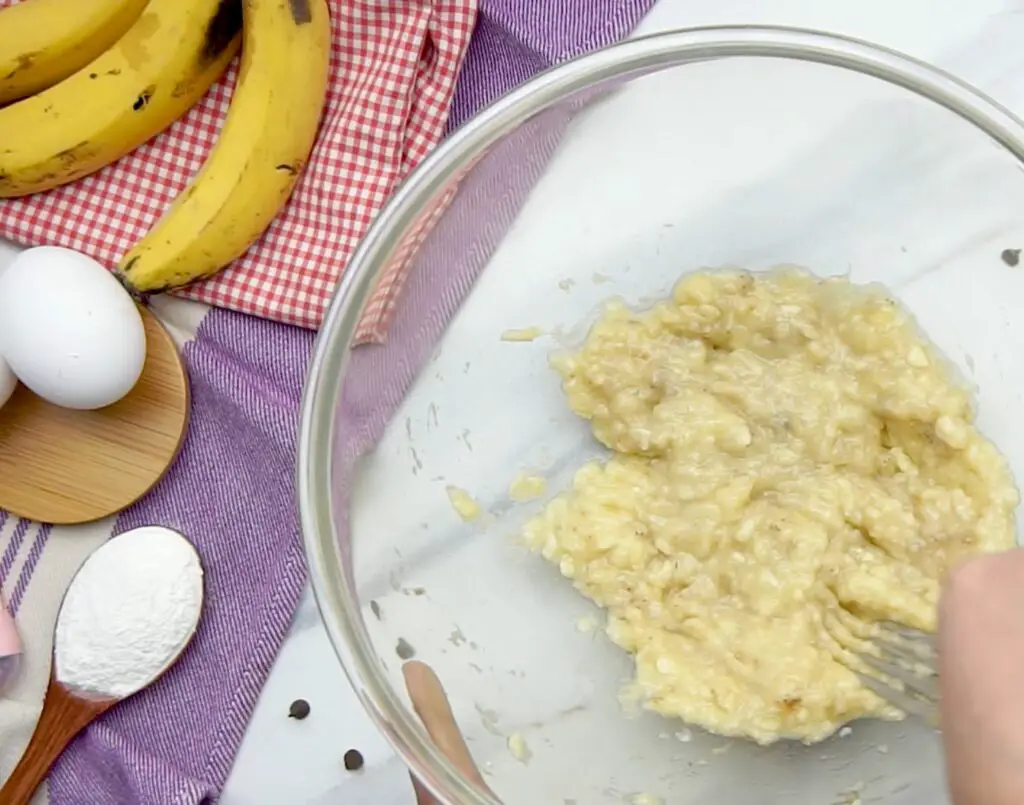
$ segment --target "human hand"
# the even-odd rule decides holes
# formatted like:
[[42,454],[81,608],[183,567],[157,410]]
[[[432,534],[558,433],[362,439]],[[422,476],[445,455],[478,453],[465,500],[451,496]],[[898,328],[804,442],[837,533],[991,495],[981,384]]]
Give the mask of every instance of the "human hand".
[[[444,755],[462,772],[482,789],[488,789],[470,754],[455,720],[442,685],[430,667],[418,661],[409,661],[403,667],[406,687],[415,710],[432,740]],[[438,800],[411,774],[417,805],[441,805]]]
[[1018,805],[1024,801],[1024,646],[1024,548],[1005,553],[974,558],[951,572],[940,601],[938,642],[941,697],[941,719],[949,785],[955,805]]

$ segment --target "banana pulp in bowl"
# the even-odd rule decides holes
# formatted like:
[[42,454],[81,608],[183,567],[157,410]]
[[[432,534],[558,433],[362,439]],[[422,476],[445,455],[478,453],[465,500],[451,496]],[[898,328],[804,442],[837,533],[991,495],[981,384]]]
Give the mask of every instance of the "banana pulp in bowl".
[[[367,709],[412,768],[449,803],[804,803],[946,801],[936,731],[899,715],[859,686],[843,659],[880,618],[930,627],[943,572],[963,555],[1014,544],[1024,435],[1014,424],[1024,382],[1017,354],[1024,272],[1011,257],[1023,240],[1022,126],[1009,114],[948,75],[863,43],[788,29],[738,28],[683,31],[627,42],[548,72],[497,103],[442,145],[382,214],[342,283],[321,335],[307,388],[298,469],[300,504],[313,581],[331,639]],[[436,668],[493,794],[475,789],[429,744],[402,695],[398,642]],[[410,269],[386,345],[350,349],[362,306],[381,274]]]

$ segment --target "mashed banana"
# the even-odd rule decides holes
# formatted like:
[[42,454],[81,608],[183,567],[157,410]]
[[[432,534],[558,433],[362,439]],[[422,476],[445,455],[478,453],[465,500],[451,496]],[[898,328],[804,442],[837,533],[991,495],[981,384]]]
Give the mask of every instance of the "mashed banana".
[[1005,458],[974,427],[970,396],[906,312],[877,287],[857,286],[842,278],[822,281],[801,270],[781,269],[767,273],[717,272],[689,275],[678,284],[671,299],[642,314],[614,302],[592,329],[580,351],[552,358],[573,411],[591,422],[595,436],[614,452],[606,463],[589,463],[577,472],[571,491],[555,499],[525,529],[526,540],[607,611],[610,639],[636,656],[635,690],[649,709],[722,733],[767,743],[783,737],[819,741],[853,718],[899,716],[849,671],[850,653],[881,619],[933,630],[939,584],[950,567],[967,554],[1007,549],[1014,544],[1014,513],[1019,497]]

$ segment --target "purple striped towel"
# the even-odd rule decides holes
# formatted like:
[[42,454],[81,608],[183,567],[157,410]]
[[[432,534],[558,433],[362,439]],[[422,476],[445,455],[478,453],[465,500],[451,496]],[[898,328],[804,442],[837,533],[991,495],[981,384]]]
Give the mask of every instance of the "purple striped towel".
[[[26,643],[25,668],[9,698],[0,703],[0,772],[7,774],[23,750],[37,716],[48,672],[52,630],[60,598],[78,564],[110,535],[141,524],[162,523],[184,532],[200,550],[207,573],[207,606],[197,637],[179,663],[159,683],[108,713],[73,744],[52,772],[45,797],[54,805],[188,805],[215,800],[226,779],[252,709],[299,600],[307,576],[294,512],[293,477],[294,441],[301,385],[312,342],[309,332],[180,301],[163,301],[158,312],[180,338],[193,387],[193,417],[190,433],[177,464],[156,490],[117,519],[81,528],[49,528],[0,515],[0,582]],[[451,110],[450,127],[456,127],[483,106],[549,65],[624,37],[655,0],[482,0],[478,25]],[[413,277],[402,299],[388,345],[359,348],[350,385],[375,412],[395,404],[432,345],[420,326],[429,318],[434,339],[486,258],[486,248],[476,258],[447,269],[449,277]],[[454,201],[451,220],[458,220],[458,206],[498,191],[480,177]],[[366,449],[387,416],[379,413],[359,431],[365,436],[352,449]],[[389,372],[380,384],[381,369],[405,365],[405,373]],[[0,267],[13,252],[0,243]],[[506,202],[511,220],[519,201]]]

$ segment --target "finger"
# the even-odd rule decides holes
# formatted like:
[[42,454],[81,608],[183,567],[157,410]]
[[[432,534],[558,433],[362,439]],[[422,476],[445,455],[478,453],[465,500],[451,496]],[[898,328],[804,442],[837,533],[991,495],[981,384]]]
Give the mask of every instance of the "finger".
[[969,560],[953,571],[944,585],[939,611],[939,670],[942,737],[946,755],[947,776],[954,801],[966,805],[999,805],[1024,802],[1024,742],[1019,717],[1024,701],[1020,685],[1020,671],[1024,666],[1024,553],[1020,549],[1002,554],[988,555]]
[[[430,667],[418,661],[410,661],[402,667],[406,685],[414,709],[435,745],[467,777],[483,788],[487,788],[480,773],[475,764],[458,727],[442,685]],[[414,777],[414,784],[419,805],[436,805],[436,801]]]

